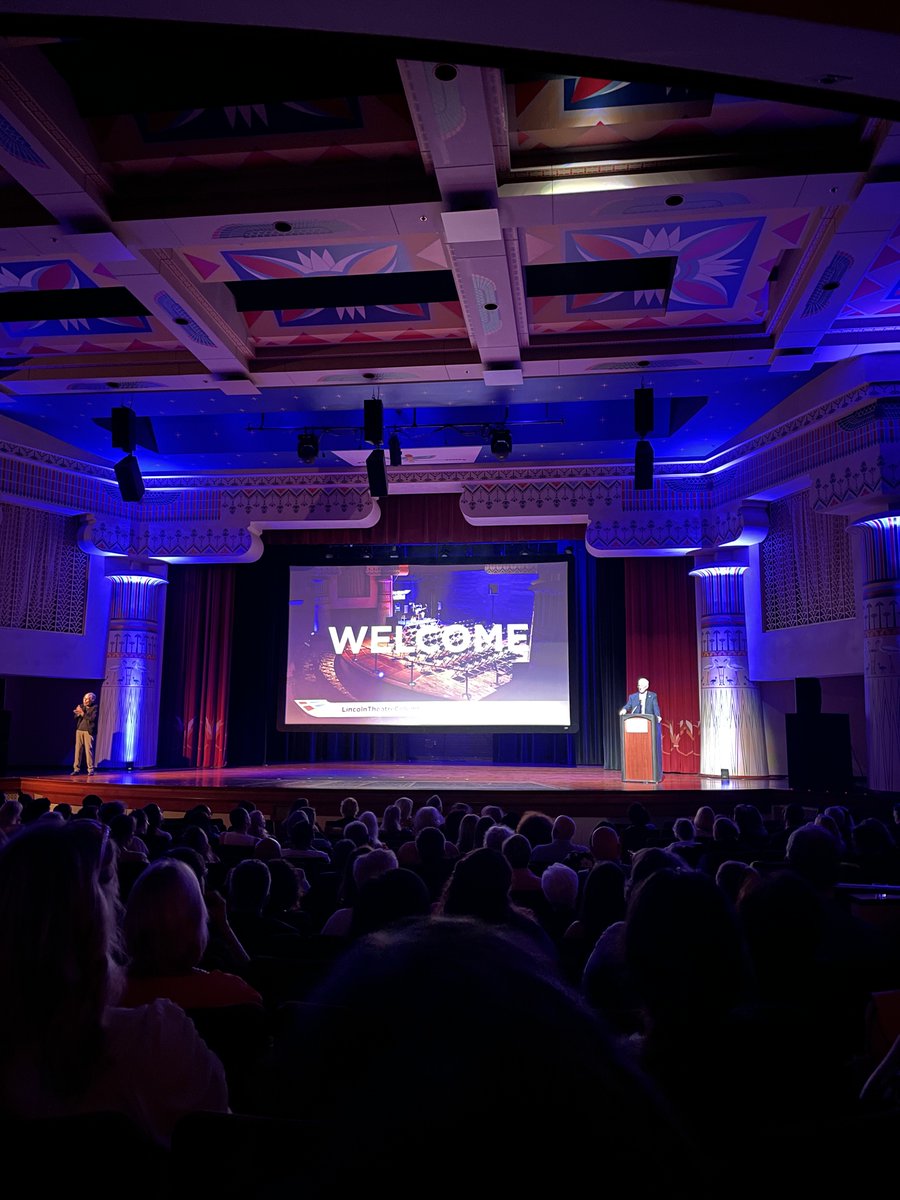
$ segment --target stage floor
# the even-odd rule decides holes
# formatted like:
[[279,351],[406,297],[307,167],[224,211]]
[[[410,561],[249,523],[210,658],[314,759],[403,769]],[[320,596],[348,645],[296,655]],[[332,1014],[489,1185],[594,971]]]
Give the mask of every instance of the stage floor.
[[733,804],[729,797],[735,791],[763,793],[760,806],[783,802],[789,794],[785,778],[722,781],[697,775],[669,774],[659,784],[623,783],[619,772],[594,766],[552,767],[419,762],[415,763],[353,763],[285,764],[243,768],[99,771],[92,777],[61,774],[24,774],[0,781],[0,790],[22,791],[78,806],[88,792],[135,808],[153,800],[169,811],[182,811],[198,803],[208,804],[217,815],[225,813],[250,792],[255,804],[272,816],[286,810],[297,797],[305,794],[323,817],[337,813],[341,799],[352,794],[377,811],[404,793],[422,801],[424,793],[439,793],[445,809],[458,800],[478,806],[493,802],[517,811],[535,807],[551,813],[570,810],[584,816],[624,816],[629,803],[639,798],[658,815],[690,815],[699,803],[709,803],[718,810],[729,811]]

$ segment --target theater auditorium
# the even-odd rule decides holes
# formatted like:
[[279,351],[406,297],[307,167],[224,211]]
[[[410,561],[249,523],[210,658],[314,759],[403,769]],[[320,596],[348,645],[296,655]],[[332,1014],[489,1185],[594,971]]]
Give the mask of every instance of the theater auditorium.
[[900,33],[895,17],[791,0],[606,0],[601,4],[308,5],[47,0],[0,11],[0,814],[0,1114],[38,1192],[89,1181],[93,1191],[151,1197],[342,1197],[361,1187],[451,1196],[604,1184],[696,1194],[874,1187],[892,1163],[900,1112]]

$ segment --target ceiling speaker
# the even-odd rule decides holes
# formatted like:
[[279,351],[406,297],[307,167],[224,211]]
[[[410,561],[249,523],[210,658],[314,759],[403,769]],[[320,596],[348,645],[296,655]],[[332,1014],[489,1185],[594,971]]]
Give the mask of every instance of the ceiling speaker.
[[113,448],[121,449],[131,454],[134,450],[137,443],[136,436],[136,414],[132,408],[125,406],[119,406],[111,408],[111,422],[112,444]]
[[133,454],[130,454],[115,464],[114,470],[117,479],[122,500],[129,502],[139,502],[145,493],[145,487],[137,460]]
[[645,438],[654,429],[654,393],[652,388],[642,388],[635,389],[634,396],[634,423],[635,431],[640,438]]
[[398,433],[394,433],[388,438],[390,466],[395,467],[402,465],[402,449]]
[[651,490],[653,486],[654,466],[654,459],[653,450],[650,442],[643,439],[637,442],[635,450],[634,479],[634,490]]
[[366,458],[366,467],[369,490],[372,497],[385,497],[389,494],[384,452],[380,447],[375,447]]
[[381,399],[374,396],[364,401],[364,441],[380,447],[383,441],[383,403]]

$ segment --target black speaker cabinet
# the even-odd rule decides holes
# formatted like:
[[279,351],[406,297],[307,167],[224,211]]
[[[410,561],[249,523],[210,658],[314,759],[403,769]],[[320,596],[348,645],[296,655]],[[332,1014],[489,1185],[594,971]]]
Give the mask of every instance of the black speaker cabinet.
[[386,497],[388,493],[388,485],[385,462],[384,451],[379,447],[375,447],[366,458],[366,466],[369,489],[371,497]]
[[849,714],[819,713],[807,714],[799,713],[786,715],[786,735],[789,784],[791,788],[829,792],[846,792],[852,787],[853,777]]
[[640,440],[636,443],[635,452],[634,490],[651,490],[653,486],[654,468],[654,458],[653,451],[650,441]]
[[821,713],[822,705],[822,692],[820,679],[814,677],[797,677],[795,681],[795,701],[796,713],[804,715],[816,715]]
[[133,409],[125,406],[112,407],[111,414],[111,424],[112,446],[130,452],[134,451],[136,444],[136,415]]
[[652,388],[637,388],[634,393],[634,419],[635,431],[639,437],[644,438],[654,430],[654,393]]
[[134,455],[128,455],[115,464],[114,468],[120,491],[121,496],[124,501],[140,501],[145,491],[145,487],[137,460]]
[[375,445],[381,445],[383,441],[383,401],[375,396],[364,400],[364,440]]

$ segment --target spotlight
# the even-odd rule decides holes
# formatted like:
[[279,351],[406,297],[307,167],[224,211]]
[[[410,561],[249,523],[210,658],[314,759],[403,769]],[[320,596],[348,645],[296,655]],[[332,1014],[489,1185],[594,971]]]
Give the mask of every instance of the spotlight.
[[396,467],[402,465],[402,451],[399,436],[395,431],[390,437],[388,442],[389,452],[389,459],[391,467]]
[[490,446],[492,454],[497,458],[504,459],[508,457],[512,450],[513,446],[512,437],[510,431],[506,428],[502,427],[492,430]]
[[307,432],[299,435],[297,443],[297,452],[299,459],[305,463],[311,463],[317,458],[319,451],[319,440],[317,435],[313,433]]
[[649,441],[642,439],[636,443],[635,452],[634,477],[634,490],[652,490],[653,486],[654,457],[652,447]]

